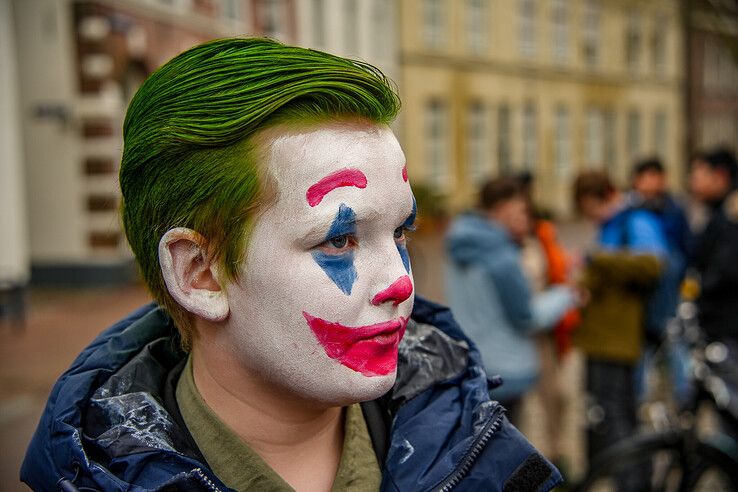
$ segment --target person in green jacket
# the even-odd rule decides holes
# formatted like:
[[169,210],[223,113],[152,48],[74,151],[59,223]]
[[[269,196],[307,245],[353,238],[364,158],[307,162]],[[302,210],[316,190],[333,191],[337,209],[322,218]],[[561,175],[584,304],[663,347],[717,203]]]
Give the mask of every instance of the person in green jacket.
[[615,187],[605,172],[589,171],[578,175],[574,187],[574,201],[578,210],[598,227],[597,249],[590,256],[582,278],[582,286],[587,294],[588,302],[582,311],[582,323],[574,335],[574,342],[586,355],[587,422],[588,426],[587,452],[590,460],[603,450],[636,430],[636,400],[634,380],[634,371],[641,354],[644,337],[646,305],[660,278],[667,243],[657,218],[651,211],[628,208],[626,199]]

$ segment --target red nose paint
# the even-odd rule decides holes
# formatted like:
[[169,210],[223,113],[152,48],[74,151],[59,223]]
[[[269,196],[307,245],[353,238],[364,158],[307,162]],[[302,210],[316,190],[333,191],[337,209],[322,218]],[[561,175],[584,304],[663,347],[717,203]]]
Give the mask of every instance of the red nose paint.
[[366,188],[367,184],[367,179],[363,172],[354,168],[346,168],[327,175],[319,181],[311,186],[307,191],[306,196],[308,203],[311,207],[317,206],[322,200],[326,194],[339,187],[354,186],[361,189]]
[[402,170],[402,176],[404,181],[406,182],[408,181],[408,177],[407,168],[405,165]]
[[402,317],[398,319],[372,325],[356,327],[349,327],[315,317],[303,311],[306,321],[328,356],[345,366],[368,377],[377,376],[384,376],[391,373],[396,369],[397,363],[398,346],[405,332],[407,319]]
[[406,275],[399,278],[384,290],[376,294],[371,301],[373,305],[378,305],[391,300],[396,307],[398,305],[409,298],[413,291],[413,287],[412,282],[409,276]]

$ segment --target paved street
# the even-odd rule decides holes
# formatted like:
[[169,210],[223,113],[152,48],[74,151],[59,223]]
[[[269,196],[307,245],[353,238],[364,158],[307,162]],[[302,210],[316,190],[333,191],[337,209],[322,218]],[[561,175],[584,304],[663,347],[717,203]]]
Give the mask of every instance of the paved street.
[[143,288],[136,286],[93,291],[32,291],[30,297],[26,325],[23,330],[6,324],[0,325],[0,491],[6,492],[28,489],[18,482],[18,471],[27,445],[35,428],[47,396],[55,380],[70,364],[79,351],[93,339],[99,331],[147,300],[147,295]]
[[[34,290],[30,293],[25,328],[0,325],[0,491],[28,490],[17,479],[20,463],[54,381],[69,365],[80,350],[94,338],[99,331],[138,306],[148,301],[148,295],[140,285],[111,289],[66,291]],[[441,241],[438,236],[419,236],[410,244],[418,292],[434,300],[443,301]],[[564,430],[566,437],[565,448],[573,463],[581,463],[581,448],[578,438],[579,432],[581,399],[578,395],[578,358],[571,359],[566,368],[566,390],[570,396]],[[542,406],[533,396],[527,401],[523,430],[532,440],[545,449],[540,429]],[[585,235],[577,228],[570,230],[563,228],[563,239],[568,245],[577,246]]]

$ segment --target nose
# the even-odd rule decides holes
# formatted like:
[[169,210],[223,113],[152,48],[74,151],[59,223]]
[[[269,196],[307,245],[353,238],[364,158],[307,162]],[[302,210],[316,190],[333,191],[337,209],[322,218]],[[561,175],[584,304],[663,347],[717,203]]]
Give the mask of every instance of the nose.
[[388,301],[392,301],[393,305],[396,306],[409,298],[413,291],[412,281],[408,275],[405,275],[400,277],[389,286],[375,295],[371,302],[373,305],[377,306]]

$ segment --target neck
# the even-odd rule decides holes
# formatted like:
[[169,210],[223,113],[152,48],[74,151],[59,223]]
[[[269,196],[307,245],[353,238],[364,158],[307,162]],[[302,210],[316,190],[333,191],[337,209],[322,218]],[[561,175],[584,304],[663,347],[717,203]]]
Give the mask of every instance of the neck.
[[602,222],[607,222],[617,215],[621,211],[626,208],[627,204],[626,200],[624,196],[618,192],[615,192],[611,197],[608,202],[607,207],[607,216]]
[[714,197],[710,200],[707,200],[707,204],[715,208],[722,206],[723,203],[728,195],[730,194],[731,190],[729,187],[727,187],[719,193],[716,193]]
[[333,480],[338,467],[343,444],[343,407],[323,407],[289,393],[284,389],[249,372],[225,350],[217,344],[197,343],[193,349],[193,373],[195,384],[203,399],[219,418],[253,449],[281,476],[295,488],[307,476],[311,475],[310,468],[318,467],[325,476],[317,479]]

